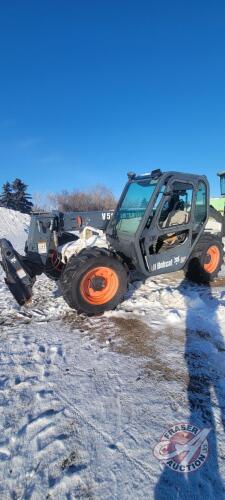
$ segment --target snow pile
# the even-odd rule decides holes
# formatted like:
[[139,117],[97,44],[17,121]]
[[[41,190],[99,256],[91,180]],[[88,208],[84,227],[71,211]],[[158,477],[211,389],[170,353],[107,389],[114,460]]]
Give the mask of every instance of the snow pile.
[[137,319],[140,320],[153,330],[157,332],[176,331],[185,331],[187,328],[194,331],[202,331],[213,337],[214,341],[222,335],[225,341],[225,285],[224,278],[221,278],[223,285],[211,287],[189,283],[182,272],[146,279],[145,283],[138,281],[130,285],[129,289],[124,301],[118,306],[116,310],[107,312],[103,315],[109,318]]
[[24,253],[24,247],[27,236],[28,231],[30,222],[30,216],[26,214],[23,214],[17,211],[0,207],[0,238],[4,238],[8,239],[19,253]]

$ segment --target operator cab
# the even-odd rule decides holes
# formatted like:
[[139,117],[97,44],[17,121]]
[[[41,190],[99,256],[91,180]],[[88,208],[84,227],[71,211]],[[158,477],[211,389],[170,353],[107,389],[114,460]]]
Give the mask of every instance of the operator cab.
[[148,273],[155,268],[156,259],[161,253],[165,258],[174,257],[179,257],[178,262],[184,262],[199,232],[207,220],[208,214],[209,187],[206,177],[202,176],[172,172],[163,173],[158,169],[151,173],[137,176],[133,173],[128,173],[128,180],[112,219],[108,225],[106,233],[111,246],[116,250],[121,252],[137,266]]

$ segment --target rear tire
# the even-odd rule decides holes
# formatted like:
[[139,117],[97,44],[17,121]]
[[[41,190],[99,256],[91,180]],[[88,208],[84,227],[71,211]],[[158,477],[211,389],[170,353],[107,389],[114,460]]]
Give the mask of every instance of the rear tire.
[[105,249],[95,247],[90,249],[86,249],[82,251],[77,255],[72,256],[62,272],[60,279],[60,285],[63,296],[65,300],[71,308],[75,309],[88,315],[93,315],[102,313],[105,311],[114,309],[123,299],[128,287],[128,271],[125,266],[116,256]]
[[201,236],[194,249],[185,267],[186,277],[192,281],[198,283],[203,283],[205,284],[210,282],[217,277],[222,265],[224,252],[223,251],[223,244],[221,239],[217,235],[206,233]]

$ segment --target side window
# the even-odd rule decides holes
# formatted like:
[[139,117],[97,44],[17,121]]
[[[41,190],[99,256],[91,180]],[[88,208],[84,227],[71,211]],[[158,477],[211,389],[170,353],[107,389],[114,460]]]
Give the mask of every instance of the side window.
[[200,224],[204,222],[206,218],[207,214],[207,192],[205,183],[201,181],[200,183],[199,181],[199,185],[196,198],[195,218],[195,219],[198,224]]
[[166,228],[168,227],[187,224],[190,220],[192,202],[193,192],[193,188],[190,184],[186,184],[179,182],[175,182],[172,186],[172,192],[169,198],[165,202],[162,208],[161,213],[159,219],[159,226],[162,228]]

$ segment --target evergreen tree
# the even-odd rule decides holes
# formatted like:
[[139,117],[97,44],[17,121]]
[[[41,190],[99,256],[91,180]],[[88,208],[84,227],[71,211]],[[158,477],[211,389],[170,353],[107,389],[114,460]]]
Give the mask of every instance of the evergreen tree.
[[0,206],[3,207],[11,209],[15,209],[14,200],[14,193],[12,193],[12,189],[10,184],[11,183],[7,182],[3,185],[2,189],[2,193],[0,196]]
[[23,183],[20,179],[16,178],[12,184],[13,192],[14,209],[20,211],[20,212],[30,214],[31,211],[34,204],[30,201],[31,197],[26,191],[27,189],[27,185]]

